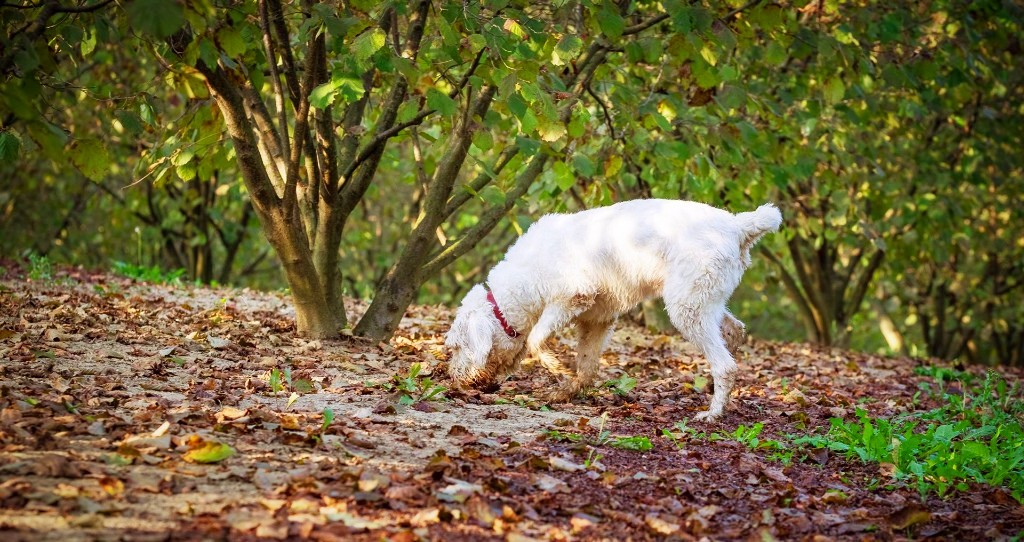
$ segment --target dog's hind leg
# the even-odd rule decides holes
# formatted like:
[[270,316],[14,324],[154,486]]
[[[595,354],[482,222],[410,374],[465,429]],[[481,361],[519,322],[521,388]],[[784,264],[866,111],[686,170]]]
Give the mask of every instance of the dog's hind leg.
[[707,309],[696,311],[691,307],[677,309],[673,307],[668,311],[673,323],[680,331],[684,338],[699,348],[709,362],[714,386],[714,391],[708,411],[697,414],[694,420],[714,419],[722,414],[729,398],[738,368],[726,345],[721,328],[723,306],[721,310]]
[[730,312],[726,311],[725,312],[721,322],[720,328],[728,349],[733,356],[736,356],[740,346],[743,345],[747,338],[745,324],[736,318]]

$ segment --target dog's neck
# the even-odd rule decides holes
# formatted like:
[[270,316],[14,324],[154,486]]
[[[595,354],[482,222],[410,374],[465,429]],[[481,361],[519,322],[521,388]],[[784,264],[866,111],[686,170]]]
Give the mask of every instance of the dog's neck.
[[490,304],[494,315],[505,332],[511,339],[519,338],[520,334],[515,328],[509,324],[497,303],[492,292],[488,289],[487,296],[487,300]]

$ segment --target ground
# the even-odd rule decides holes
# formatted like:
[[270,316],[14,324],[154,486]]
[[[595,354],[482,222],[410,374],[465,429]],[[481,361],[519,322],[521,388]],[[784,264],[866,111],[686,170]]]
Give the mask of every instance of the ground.
[[[892,479],[886,465],[866,464],[825,449],[784,450],[759,444],[827,429],[831,417],[850,417],[858,407],[880,417],[922,407],[916,361],[756,340],[742,347],[738,385],[725,416],[714,423],[685,422],[708,405],[706,362],[678,337],[652,334],[626,321],[619,326],[602,361],[602,382],[612,382],[569,405],[542,405],[533,393],[556,384],[541,368],[528,367],[493,393],[447,390],[444,374],[443,336],[453,313],[441,307],[413,307],[390,344],[376,344],[350,337],[335,341],[311,341],[295,336],[288,298],[274,293],[141,283],[70,268],[47,280],[27,280],[25,270],[7,261],[0,276],[0,538],[7,540],[181,540],[204,539],[428,540],[879,539],[929,538],[955,540],[1010,538],[1024,530],[1024,511],[1004,488],[973,484],[965,491],[921,497],[914,485]],[[564,337],[554,346],[565,357],[572,353]],[[755,441],[742,435],[762,423]],[[365,306],[349,301],[353,319]]]

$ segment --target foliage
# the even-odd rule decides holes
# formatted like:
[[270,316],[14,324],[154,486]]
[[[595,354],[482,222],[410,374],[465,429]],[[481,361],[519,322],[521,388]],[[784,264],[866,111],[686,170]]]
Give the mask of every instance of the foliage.
[[[1024,306],[1020,302],[1024,236],[1020,235],[1021,149],[1021,7],[1010,2],[812,3],[562,2],[432,3],[419,39],[412,30],[422,4],[285,2],[271,0],[230,5],[152,0],[67,3],[48,1],[4,3],[0,52],[0,176],[16,181],[0,187],[0,255],[22,257],[31,252],[96,267],[116,258],[143,267],[184,268],[190,279],[280,287],[280,265],[258,232],[251,165],[272,177],[274,196],[283,197],[291,170],[297,205],[289,210],[305,227],[291,248],[314,247],[321,202],[336,203],[342,215],[317,267],[332,300],[343,292],[374,299],[378,320],[358,329],[383,334],[410,301],[455,302],[537,216],[637,197],[690,198],[741,211],[771,198],[784,209],[786,229],[765,243],[735,300],[735,311],[759,334],[984,363],[1024,364]],[[230,133],[222,97],[239,97],[247,130]],[[247,132],[260,149],[246,160],[237,139]]]
[[165,271],[157,266],[142,266],[121,261],[114,261],[112,267],[114,272],[122,276],[146,282],[157,283],[180,283],[182,277],[185,273],[185,270],[181,268],[171,271]]
[[1024,502],[1024,430],[1020,421],[1024,413],[1024,402],[1020,398],[1020,389],[1010,389],[1003,378],[990,372],[980,385],[967,379],[959,380],[966,387],[953,393],[937,392],[943,406],[921,413],[913,413],[891,419],[872,418],[862,408],[856,411],[857,420],[833,419],[826,435],[795,438],[795,444],[829,449],[863,461],[893,465],[895,480],[912,479],[922,496],[932,492],[942,496],[953,490],[967,491],[969,481],[1006,487],[1017,501]]
[[725,440],[733,440],[752,450],[761,450],[768,451],[770,459],[778,461],[784,465],[790,465],[794,453],[788,438],[784,440],[764,439],[760,436],[763,429],[763,422],[757,422],[748,427],[744,424],[740,424],[732,433],[714,432],[708,433],[689,426],[686,420],[676,423],[672,429],[663,428],[660,435],[681,450],[688,441],[701,442],[713,442]]

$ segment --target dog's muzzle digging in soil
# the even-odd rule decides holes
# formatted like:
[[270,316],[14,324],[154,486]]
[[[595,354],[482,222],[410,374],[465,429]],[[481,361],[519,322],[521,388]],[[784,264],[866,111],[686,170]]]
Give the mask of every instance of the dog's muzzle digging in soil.
[[[595,382],[601,353],[616,317],[648,298],[662,297],[673,325],[704,354],[710,364],[715,389],[708,411],[697,414],[697,419],[720,417],[727,403],[737,368],[732,353],[745,337],[744,324],[730,314],[725,305],[750,263],[750,249],[764,234],[778,230],[783,217],[776,207],[767,203],[754,211],[735,214],[696,202],[651,199],[629,201],[573,214],[555,214],[542,217],[507,251],[505,258],[490,271],[485,285],[475,285],[463,299],[444,343],[450,351],[449,372],[456,386],[489,386],[515,371],[526,354],[534,355],[549,372],[570,377],[565,385],[546,397],[553,401],[566,401]],[[567,366],[543,347],[549,335],[570,324],[576,327],[578,338],[576,362]]]

